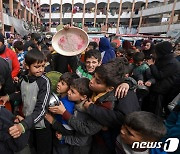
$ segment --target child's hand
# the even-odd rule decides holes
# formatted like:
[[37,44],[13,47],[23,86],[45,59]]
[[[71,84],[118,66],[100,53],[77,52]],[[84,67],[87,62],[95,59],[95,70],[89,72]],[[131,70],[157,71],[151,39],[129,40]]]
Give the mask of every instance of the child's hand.
[[68,24],[63,27],[65,29],[63,30],[68,30],[71,26]]
[[49,111],[50,111],[55,114],[59,114],[62,115],[66,110],[66,109],[63,104],[64,103],[60,102],[59,106],[49,107]]
[[145,85],[149,87],[151,86],[151,82],[150,81],[146,81],[148,82],[145,82]]
[[119,85],[116,89],[115,93],[115,97],[120,98],[122,98],[126,96],[129,89],[129,85],[127,83],[123,83]]
[[143,86],[141,85],[145,85],[144,84],[142,80],[139,80],[138,83],[138,85]]
[[56,136],[58,140],[61,140],[62,138],[62,134],[56,131]]
[[14,124],[13,126],[9,128],[9,133],[13,138],[17,138],[22,134],[23,130],[22,126],[19,124]]
[[14,82],[18,83],[19,82],[19,78],[17,77],[15,77],[13,78]]
[[5,103],[9,101],[9,95],[5,95],[7,96],[0,96],[0,101],[3,101],[3,105],[5,105]]
[[84,101],[86,102],[82,105],[87,109],[91,103],[92,104],[94,103],[92,101]]
[[51,125],[53,123],[54,119],[54,118],[51,114],[47,113],[45,116],[45,118]]

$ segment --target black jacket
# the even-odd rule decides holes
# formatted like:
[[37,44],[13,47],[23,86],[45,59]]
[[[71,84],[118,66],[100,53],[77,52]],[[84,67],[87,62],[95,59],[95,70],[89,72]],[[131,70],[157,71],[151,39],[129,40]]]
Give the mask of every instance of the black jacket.
[[29,131],[23,134],[19,137],[15,139],[9,135],[8,131],[9,127],[13,126],[14,122],[13,124],[14,119],[14,115],[6,109],[2,107],[0,107],[0,153],[3,154],[13,154],[13,153],[21,150],[27,145],[29,136]]
[[160,94],[167,94],[173,87],[176,83],[175,83],[178,79],[180,76],[180,64],[173,56],[173,54],[169,54],[167,55],[162,57],[158,59],[157,60],[155,64],[150,66],[151,72],[154,77],[156,81],[156,83],[152,86],[152,90],[157,93]]
[[[91,104],[87,110],[88,113],[101,124],[104,126],[111,127],[117,127],[121,126],[124,121],[124,115],[135,111],[139,111],[140,109],[139,102],[138,102],[136,94],[133,91],[129,90],[127,95],[123,98],[119,99],[119,100],[115,98],[114,93],[114,91],[108,93],[98,99],[95,103],[96,104]],[[107,103],[109,102],[113,103],[114,107],[113,109],[108,109],[104,107],[103,108],[103,104]]]
[[3,96],[4,95],[13,93],[15,90],[15,85],[14,87],[13,81],[11,76],[11,72],[9,67],[9,63],[8,65],[7,61],[0,57],[0,75],[4,80],[5,81],[3,87],[2,85],[2,89],[0,89],[0,96]]
[[78,60],[76,56],[64,56],[57,53],[54,54],[52,54],[53,68],[54,71],[59,71],[57,72],[63,73],[68,72],[68,65],[70,66],[74,73],[76,71]]

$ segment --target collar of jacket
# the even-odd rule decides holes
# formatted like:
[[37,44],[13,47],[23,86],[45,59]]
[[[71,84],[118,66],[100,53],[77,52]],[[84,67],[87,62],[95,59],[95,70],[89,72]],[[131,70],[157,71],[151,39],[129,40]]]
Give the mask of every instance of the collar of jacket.
[[104,95],[100,97],[96,100],[96,103],[101,103],[105,101],[109,101],[114,102],[118,99],[115,97],[115,91],[113,90],[109,92],[108,92]]
[[36,80],[38,79],[36,78],[40,78],[39,77],[27,75],[24,75],[23,78],[25,81],[31,83],[35,81]]

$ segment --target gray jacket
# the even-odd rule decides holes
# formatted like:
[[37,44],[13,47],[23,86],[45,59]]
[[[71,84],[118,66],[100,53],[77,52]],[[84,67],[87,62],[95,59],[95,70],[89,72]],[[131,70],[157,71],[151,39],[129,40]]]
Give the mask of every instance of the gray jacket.
[[10,100],[18,100],[18,98],[21,98],[23,103],[23,112],[25,119],[22,121],[21,122],[23,125],[25,129],[25,130],[33,128],[35,125],[35,128],[39,129],[40,128],[45,128],[44,119],[45,112],[47,111],[47,106],[49,101],[50,91],[50,84],[49,79],[45,76],[43,75],[39,77],[31,76],[24,76],[22,81],[20,85],[20,91],[19,93],[15,93],[10,95]]
[[65,143],[67,143],[71,145],[82,146],[90,144],[92,140],[92,135],[93,135],[100,131],[102,127],[102,125],[101,125],[84,111],[82,104],[76,104],[75,107],[74,115],[70,115],[69,113],[66,113],[70,116],[65,117],[68,121],[68,123],[75,131],[74,135],[66,136],[65,137]]

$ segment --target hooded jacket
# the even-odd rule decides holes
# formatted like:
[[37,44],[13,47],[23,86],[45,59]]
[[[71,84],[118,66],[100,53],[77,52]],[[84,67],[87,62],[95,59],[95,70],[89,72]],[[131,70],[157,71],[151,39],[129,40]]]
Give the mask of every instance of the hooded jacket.
[[150,65],[151,72],[154,77],[156,80],[156,84],[152,86],[152,90],[158,93],[159,94],[167,94],[176,83],[177,80],[180,76],[180,64],[174,57],[172,51],[172,45],[168,42],[163,42],[156,45],[156,51],[157,59],[154,65]]
[[115,58],[115,53],[112,47],[111,46],[110,41],[105,37],[104,37],[100,39],[99,45],[99,49],[101,53],[101,55],[105,55],[103,56],[102,57],[102,62],[103,64],[106,63]]
[[8,48],[4,45],[0,48],[0,57],[4,58],[9,64],[11,70],[11,74],[12,78],[16,77],[18,74],[20,70],[20,66],[16,53],[12,51],[12,50]]

